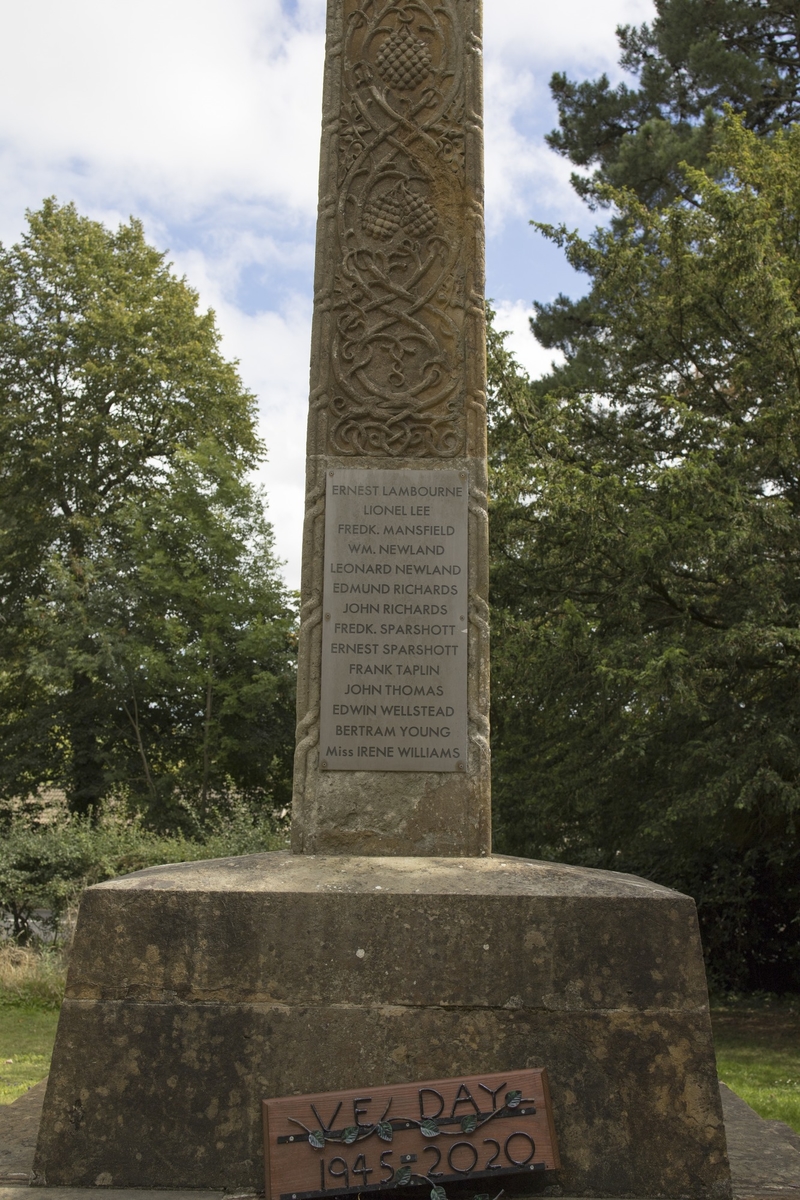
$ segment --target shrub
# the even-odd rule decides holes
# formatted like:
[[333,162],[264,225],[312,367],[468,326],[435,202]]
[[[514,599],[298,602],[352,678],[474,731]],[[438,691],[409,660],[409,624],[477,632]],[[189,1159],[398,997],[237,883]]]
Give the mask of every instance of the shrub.
[[25,945],[38,939],[58,943],[64,916],[87,886],[150,866],[280,849],[285,845],[285,836],[275,832],[274,825],[255,822],[245,811],[229,817],[195,839],[179,835],[159,835],[144,829],[139,822],[108,816],[95,826],[88,819],[64,815],[52,824],[36,824],[19,817],[6,828],[0,847],[0,909],[4,924],[17,945]]
[[13,943],[0,944],[0,1007],[19,1007],[29,1009],[59,1009],[65,988],[66,964],[64,951],[51,947],[34,948],[20,946]]

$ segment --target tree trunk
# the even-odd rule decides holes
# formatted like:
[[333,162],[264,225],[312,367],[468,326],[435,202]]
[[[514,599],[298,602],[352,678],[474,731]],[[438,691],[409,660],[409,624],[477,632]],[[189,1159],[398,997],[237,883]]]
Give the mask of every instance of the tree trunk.
[[150,770],[149,763],[143,741],[139,719],[138,704],[134,691],[133,696],[134,711],[132,715],[127,705],[123,701],[123,708],[134,730],[139,754],[142,763],[151,804],[154,812],[156,807],[157,795]]
[[71,691],[70,734],[72,755],[71,784],[67,798],[70,811],[78,815],[90,817],[93,822],[97,820],[105,793],[107,789],[104,758],[98,736],[99,716],[99,705],[92,679],[79,672],[74,678]]
[[208,672],[203,739],[203,771],[202,794],[202,805],[204,816],[207,812],[209,775],[210,771],[210,732],[212,716],[212,689],[213,673],[212,669],[213,663],[212,653],[209,651]]

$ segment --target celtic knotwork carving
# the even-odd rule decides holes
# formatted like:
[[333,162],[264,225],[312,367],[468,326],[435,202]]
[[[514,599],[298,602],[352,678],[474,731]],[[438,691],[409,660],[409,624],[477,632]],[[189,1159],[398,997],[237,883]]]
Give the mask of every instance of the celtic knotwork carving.
[[460,0],[344,0],[343,83],[336,147],[338,195],[332,304],[331,372],[328,390],[328,450],[335,454],[428,457],[451,457],[464,451],[464,328],[468,302],[461,241],[465,234],[464,113],[464,60],[468,40],[459,20]]
[[465,163],[465,135],[463,109],[459,111],[443,116],[431,129],[431,133],[436,139],[438,152],[444,162],[459,175],[463,174]]

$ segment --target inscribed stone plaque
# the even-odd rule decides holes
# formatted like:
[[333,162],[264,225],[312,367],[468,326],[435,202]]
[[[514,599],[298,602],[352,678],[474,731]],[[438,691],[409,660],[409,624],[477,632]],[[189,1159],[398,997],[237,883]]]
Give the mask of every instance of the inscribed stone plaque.
[[324,570],[320,760],[322,770],[464,771],[467,759],[467,549],[468,485],[465,473],[451,470],[378,470],[340,469],[327,472]]
[[509,1176],[560,1168],[546,1072],[543,1068],[264,1100],[263,1107],[267,1200],[310,1200],[411,1186],[424,1186],[426,1198],[433,1187],[482,1180],[498,1194]]

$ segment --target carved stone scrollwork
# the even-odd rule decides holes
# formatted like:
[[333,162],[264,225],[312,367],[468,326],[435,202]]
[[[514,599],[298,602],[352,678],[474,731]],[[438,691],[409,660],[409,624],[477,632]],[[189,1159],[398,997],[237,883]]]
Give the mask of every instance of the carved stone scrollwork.
[[333,149],[337,165],[336,251],[332,259],[331,335],[328,398],[327,451],[334,454],[403,457],[452,457],[465,452],[465,419],[463,391],[464,329],[469,299],[463,260],[465,174],[464,137],[466,33],[460,27],[458,0],[383,2],[379,0],[345,0],[341,69],[341,102]]

